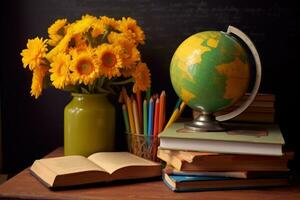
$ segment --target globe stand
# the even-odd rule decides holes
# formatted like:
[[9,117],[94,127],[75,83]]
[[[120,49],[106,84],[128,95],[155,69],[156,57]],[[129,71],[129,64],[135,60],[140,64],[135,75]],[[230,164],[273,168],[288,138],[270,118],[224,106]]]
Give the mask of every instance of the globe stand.
[[226,128],[222,127],[220,123],[216,120],[215,116],[211,113],[202,113],[191,122],[185,124],[185,128],[196,132],[200,131],[213,132],[224,131],[225,129]]
[[[259,56],[254,44],[247,35],[240,30],[232,26],[229,26],[226,33],[222,32],[200,32],[186,39],[177,49],[172,58],[170,72],[172,84],[179,97],[188,105],[192,108],[205,111],[192,122],[184,125],[186,128],[192,131],[224,131],[225,129],[219,122],[232,119],[242,113],[254,100],[259,88],[261,80],[261,64]],[[249,76],[250,68],[248,67],[249,63],[247,56],[247,51],[239,44],[238,39],[245,43],[251,52],[255,62],[256,71],[254,84],[250,95],[246,101],[242,103],[239,107],[228,113],[215,117],[214,112],[233,104],[242,96],[249,86]],[[206,56],[203,56],[202,48],[203,38],[207,38],[204,42],[217,51],[211,50],[209,52],[221,52],[221,54],[210,53]],[[234,62],[228,63],[224,63],[224,58],[231,57],[234,56]],[[223,96],[218,96],[219,88],[226,86]],[[220,99],[227,99],[227,103],[220,103]],[[219,69],[220,65],[216,65],[217,61],[222,64],[226,64]],[[210,71],[213,67],[217,69],[211,75]],[[209,44],[212,38],[214,44]],[[214,35],[219,35],[217,40]],[[205,84],[210,81],[212,84]],[[223,76],[227,77],[223,80]],[[207,110],[211,111],[208,114]],[[225,84],[222,83],[226,80]]]

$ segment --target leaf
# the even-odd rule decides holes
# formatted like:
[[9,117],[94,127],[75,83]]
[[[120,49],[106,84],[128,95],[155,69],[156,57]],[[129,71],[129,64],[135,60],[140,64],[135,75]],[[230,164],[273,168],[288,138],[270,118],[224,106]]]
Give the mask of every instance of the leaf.
[[79,93],[80,92],[80,88],[77,86],[71,85],[67,85],[69,86],[65,86],[63,90],[65,91]]
[[95,42],[95,46],[99,46],[101,43],[101,41],[102,35],[97,36],[94,40]]
[[111,93],[111,94],[116,95],[115,91],[113,90],[111,86],[108,85],[104,88]]
[[102,88],[106,78],[103,76],[97,80],[96,87],[98,87]]
[[91,92],[89,93],[93,93],[95,85],[95,83],[88,85],[88,90]]
[[110,93],[108,90],[104,89],[104,87],[106,84],[107,78],[103,76],[101,77],[97,80],[95,84],[95,88],[98,92],[103,93]]
[[101,88],[96,88],[99,93],[111,94],[109,93],[111,92],[107,90],[100,87]]
[[101,40],[101,44],[104,43],[108,43],[108,39],[107,38],[111,31],[112,31],[110,27],[108,26],[106,26],[105,29],[105,31],[103,35]]
[[82,87],[81,86],[81,90],[83,94],[90,94],[90,93],[86,88]]
[[96,46],[96,42],[93,38],[90,31],[88,31],[85,35],[88,41],[92,48],[95,48]]

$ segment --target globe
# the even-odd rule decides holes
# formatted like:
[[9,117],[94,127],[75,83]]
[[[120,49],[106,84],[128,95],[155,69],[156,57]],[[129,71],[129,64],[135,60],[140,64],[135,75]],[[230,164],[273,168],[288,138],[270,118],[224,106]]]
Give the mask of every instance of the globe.
[[170,68],[170,76],[173,87],[178,96],[188,105],[195,110],[200,110],[207,113],[213,113],[221,110],[233,104],[241,98],[248,88],[250,76],[250,70],[248,57],[246,51],[235,38],[225,33],[216,31],[205,31],[193,35],[183,41],[177,49],[172,58]]
[[[191,123],[184,126],[192,130],[217,131],[222,131],[225,129],[216,121],[225,121],[238,115],[244,111],[251,103],[254,99],[259,87],[261,79],[261,65],[258,53],[254,45],[247,35],[233,26],[229,26],[227,32],[211,31],[206,31],[195,34],[189,37],[181,43],[173,55],[170,66],[170,76],[173,87],[178,96],[189,106],[195,110],[200,111],[201,115]],[[243,41],[247,45],[253,56],[256,66],[256,79],[249,99],[236,109],[224,115],[215,117],[215,113],[224,109],[232,105],[242,97],[248,89],[250,78],[250,67],[248,55],[246,50],[239,41]]]

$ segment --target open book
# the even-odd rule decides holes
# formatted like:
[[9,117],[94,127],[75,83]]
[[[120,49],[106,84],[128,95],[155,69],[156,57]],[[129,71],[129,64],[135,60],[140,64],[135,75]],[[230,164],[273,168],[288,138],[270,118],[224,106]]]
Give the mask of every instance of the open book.
[[115,180],[130,179],[134,179],[154,177],[161,175],[161,168],[160,164],[139,157],[127,152],[102,152],[100,153],[95,153],[87,158],[82,156],[69,156],[52,158],[48,158],[37,160],[34,162],[30,169],[31,173],[41,181],[48,187],[55,187],[79,185],[83,184],[101,182],[107,182]]

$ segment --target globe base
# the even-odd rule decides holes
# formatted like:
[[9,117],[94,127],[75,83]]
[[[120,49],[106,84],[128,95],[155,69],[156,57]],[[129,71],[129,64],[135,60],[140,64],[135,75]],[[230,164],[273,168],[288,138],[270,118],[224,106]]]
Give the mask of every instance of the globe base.
[[196,118],[192,122],[188,123],[185,124],[185,128],[197,132],[197,131],[214,132],[225,131],[225,128],[216,120],[214,115],[211,113],[202,113]]

